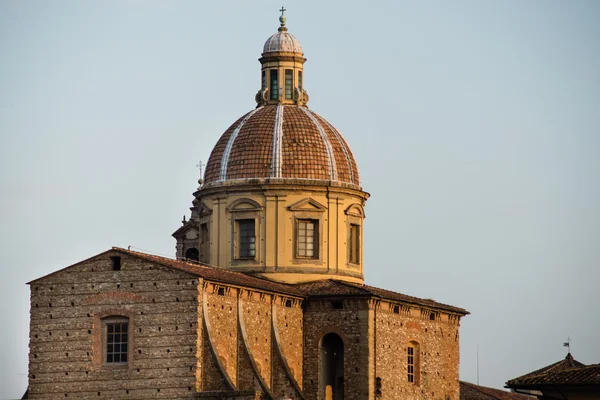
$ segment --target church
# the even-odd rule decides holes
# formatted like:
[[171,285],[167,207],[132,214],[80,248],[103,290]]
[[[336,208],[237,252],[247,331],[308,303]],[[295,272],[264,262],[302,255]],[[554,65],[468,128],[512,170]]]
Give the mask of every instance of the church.
[[26,398],[35,399],[332,399],[459,399],[459,325],[467,310],[427,299],[413,297],[364,284],[363,237],[366,204],[370,195],[362,189],[358,165],[346,140],[332,123],[309,108],[303,67],[306,61],[300,42],[288,32],[283,8],[278,31],[266,40],[260,59],[260,90],[255,94],[256,107],[233,123],[215,144],[193,199],[190,215],[174,233],[176,253],[173,259],[116,247],[28,283],[31,291],[29,378]]

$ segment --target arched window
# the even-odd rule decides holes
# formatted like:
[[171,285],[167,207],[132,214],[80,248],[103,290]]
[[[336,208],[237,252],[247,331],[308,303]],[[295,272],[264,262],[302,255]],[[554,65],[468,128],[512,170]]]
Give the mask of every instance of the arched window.
[[420,361],[419,344],[415,341],[408,343],[407,350],[407,381],[412,384],[419,385],[420,369]]
[[185,257],[187,260],[194,261],[199,261],[199,253],[198,249],[194,248],[189,248],[186,252]]
[[128,363],[129,359],[130,327],[129,318],[121,316],[112,316],[102,319],[102,332],[103,354],[103,360],[104,364],[113,365],[124,365]]

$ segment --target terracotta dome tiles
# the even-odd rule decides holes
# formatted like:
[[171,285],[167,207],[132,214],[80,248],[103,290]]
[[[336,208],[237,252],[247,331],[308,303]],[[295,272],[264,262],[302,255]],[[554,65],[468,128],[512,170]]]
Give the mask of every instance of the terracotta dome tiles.
[[325,119],[304,107],[293,105],[267,105],[256,109],[239,118],[221,137],[212,152],[205,173],[205,183],[215,183],[256,178],[261,179],[275,178],[332,181],[340,182],[360,187],[358,170],[351,151],[340,133]]

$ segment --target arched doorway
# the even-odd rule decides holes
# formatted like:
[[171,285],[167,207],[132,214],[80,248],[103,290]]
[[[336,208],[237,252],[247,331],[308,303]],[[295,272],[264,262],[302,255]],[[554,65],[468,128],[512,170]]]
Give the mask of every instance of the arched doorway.
[[185,257],[187,260],[194,261],[199,261],[199,253],[198,249],[194,248],[189,248],[186,252]]
[[328,333],[321,339],[320,350],[320,382],[319,386],[320,394],[319,399],[330,400],[326,396],[328,391],[327,386],[331,387],[332,396],[331,397],[332,400],[342,400],[344,397],[344,345],[341,337],[334,333]]

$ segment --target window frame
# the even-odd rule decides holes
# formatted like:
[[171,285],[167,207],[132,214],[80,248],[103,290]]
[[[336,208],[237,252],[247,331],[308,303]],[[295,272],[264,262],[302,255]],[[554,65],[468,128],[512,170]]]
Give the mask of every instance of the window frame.
[[[111,315],[101,319],[101,340],[102,344],[101,351],[101,355],[102,359],[101,363],[103,367],[114,368],[122,368],[130,366],[131,360],[133,343],[132,338],[133,328],[132,330],[131,318],[123,315]],[[127,335],[127,341],[125,342],[126,348],[126,361],[108,361],[109,352],[107,347],[112,343],[109,343],[109,327],[119,324],[127,324],[127,328],[125,332],[120,332]],[[124,354],[120,350],[118,354]],[[118,343],[122,346],[123,342]]]
[[412,341],[407,344],[406,353],[406,361],[407,383],[418,386],[420,383],[420,347],[419,343],[415,341]]
[[279,98],[279,70],[277,69],[270,69],[269,76],[269,89],[270,93],[269,98],[271,100],[278,100]]
[[[296,218],[296,241],[295,239],[296,248],[295,257],[301,259],[319,259],[320,252],[319,239],[319,219],[309,218]],[[301,254],[301,250],[308,251],[308,241],[310,236],[308,234],[308,224],[312,224],[312,243],[309,244],[312,245],[312,255]],[[301,224],[306,224],[305,235],[301,237]],[[302,244],[306,245],[304,249],[300,248]],[[304,242],[300,241],[304,236]]]
[[349,224],[349,235],[348,246],[349,254],[348,259],[349,263],[357,265],[361,265],[361,225],[352,221]]
[[285,69],[284,72],[284,98],[287,100],[292,100],[293,98],[293,70],[291,69]]
[[[236,258],[240,260],[255,260],[257,251],[256,245],[257,240],[256,227],[256,218],[241,218],[235,220],[236,226],[236,245],[237,251]],[[251,236],[243,236],[246,232],[251,232],[254,234]],[[252,239],[247,243],[243,243],[245,237]],[[251,223],[251,227],[245,227],[242,225],[250,224]],[[245,244],[249,245],[248,249],[243,248]],[[247,250],[249,254],[243,254]]]

